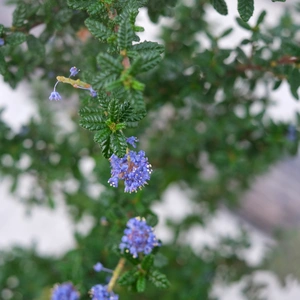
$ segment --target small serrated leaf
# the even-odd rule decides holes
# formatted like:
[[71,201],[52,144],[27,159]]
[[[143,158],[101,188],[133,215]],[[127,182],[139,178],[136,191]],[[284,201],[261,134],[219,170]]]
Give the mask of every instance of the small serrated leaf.
[[123,69],[122,64],[115,58],[106,53],[100,53],[97,57],[97,61],[100,66],[105,72],[114,73],[120,73]]
[[89,5],[90,6],[93,2],[94,1],[83,0],[79,1],[81,0],[67,0],[68,6],[69,6],[76,10],[80,10],[87,9]]
[[45,55],[45,48],[43,44],[39,39],[32,35],[28,35],[27,38],[27,42],[28,48],[35,56],[38,61],[43,59]]
[[254,0],[238,0],[238,11],[243,21],[247,22],[253,14],[254,10]]
[[116,80],[117,76],[118,75],[114,73],[110,74],[107,72],[102,72],[100,73],[94,77],[92,84],[93,88],[96,89],[101,89],[105,87],[112,82],[113,82]]
[[111,132],[109,128],[108,127],[99,131],[95,134],[94,139],[95,142],[100,144],[102,152],[105,158],[110,158],[113,153],[110,147],[110,138]]
[[79,121],[79,125],[82,127],[91,131],[97,131],[106,128],[107,126],[105,123],[105,121],[102,116],[98,115],[91,115],[89,116],[84,117]]
[[120,118],[121,108],[119,101],[115,98],[111,100],[109,104],[108,109],[109,116],[112,122],[118,123]]
[[145,109],[145,104],[143,96],[143,92],[138,90],[131,89],[127,89],[129,90],[126,90],[127,95],[126,96],[127,99],[130,100],[131,105],[133,106],[136,111],[144,111]]
[[6,40],[7,44],[12,45],[10,46],[15,46],[21,44],[26,41],[26,35],[24,33],[20,32],[15,32],[7,36]]
[[155,51],[161,54],[163,53],[165,49],[164,46],[155,42],[144,41],[144,42],[137,44],[133,45],[131,49],[131,50],[136,51],[139,53],[144,54],[151,53],[149,52]]
[[226,2],[223,0],[211,0],[211,3],[213,7],[214,7],[216,11],[222,15],[226,15],[228,14],[228,10]]
[[151,69],[152,69],[159,64],[161,60],[161,56],[160,55],[156,53],[153,53],[149,55],[143,57],[143,61],[142,65],[140,69],[140,72],[145,72]]
[[136,283],[136,288],[137,292],[141,292],[140,293],[145,291],[146,285],[146,280],[144,276],[140,274]]
[[161,288],[165,288],[169,287],[170,284],[168,280],[165,275],[161,273],[157,270],[153,270],[150,274],[149,278],[150,280],[156,287]]
[[68,8],[63,8],[65,9],[60,9],[58,13],[55,16],[55,21],[61,23],[59,24],[64,24],[68,23],[71,19],[73,15],[73,11],[72,10]]
[[93,35],[99,39],[104,42],[114,33],[103,24],[93,19],[89,18],[85,21],[85,24],[89,30]]
[[126,50],[131,47],[132,43],[132,42],[134,39],[134,32],[132,28],[132,26],[128,20],[124,20],[120,25],[119,27],[118,34],[118,45],[121,51],[122,50]]
[[138,273],[134,270],[130,270],[126,272],[125,272],[119,277],[118,282],[121,286],[127,286],[132,284],[136,281]]
[[19,3],[17,7],[13,13],[13,26],[16,27],[21,27],[23,24],[25,20],[27,8],[26,4],[22,3]]
[[146,255],[143,259],[142,263],[141,264],[142,269],[146,271],[147,271],[153,266],[154,260],[154,255],[150,254],[148,255]]
[[124,156],[126,153],[127,145],[126,141],[126,137],[124,135],[121,131],[116,131],[118,132],[113,133],[110,138],[110,146],[114,154],[118,156],[119,157],[124,157]]

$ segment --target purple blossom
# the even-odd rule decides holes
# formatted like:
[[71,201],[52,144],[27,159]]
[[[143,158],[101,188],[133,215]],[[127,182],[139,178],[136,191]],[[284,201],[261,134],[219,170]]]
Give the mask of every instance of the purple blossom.
[[70,77],[73,76],[77,75],[80,70],[79,70],[74,66],[75,67],[71,67],[70,70]]
[[111,291],[110,292],[107,290],[107,286],[103,286],[103,285],[98,284],[94,286],[93,286],[90,291],[92,298],[92,300],[118,300],[119,298],[119,296]]
[[103,270],[103,265],[99,262],[97,262],[93,267],[93,269],[97,272],[101,272],[102,268]]
[[136,144],[134,144],[140,140],[136,139],[138,138],[133,136],[128,138],[127,137],[126,142],[131,145],[135,148],[136,148]]
[[145,185],[150,178],[150,175],[152,171],[151,166],[148,161],[148,157],[145,157],[145,152],[141,150],[138,153],[134,151],[129,151],[124,157],[120,158],[113,154],[110,159],[111,167],[111,178],[107,181],[111,186],[116,187],[118,186],[118,180],[124,180],[125,186],[124,192],[135,192],[139,188]]
[[123,252],[126,248],[134,257],[138,257],[138,253],[144,253],[145,255],[150,254],[153,248],[160,245],[154,233],[153,232],[153,228],[147,224],[144,218],[136,217],[130,219],[127,223],[127,227],[124,231],[124,235],[121,240],[119,247]]
[[52,91],[50,95],[49,100],[56,100],[57,101],[62,99],[60,95],[57,91],[53,90],[55,91]]
[[96,97],[97,96],[97,92],[91,87],[90,86],[89,90],[92,97]]
[[78,300],[79,298],[79,293],[74,287],[72,283],[66,282],[68,283],[59,284],[55,285],[52,291],[51,300]]
[[2,46],[6,43],[5,42],[3,38],[0,38],[0,46]]
[[93,267],[93,269],[97,272],[99,272],[104,271],[109,273],[113,273],[113,270],[103,267],[103,266],[104,265],[99,262],[97,262]]

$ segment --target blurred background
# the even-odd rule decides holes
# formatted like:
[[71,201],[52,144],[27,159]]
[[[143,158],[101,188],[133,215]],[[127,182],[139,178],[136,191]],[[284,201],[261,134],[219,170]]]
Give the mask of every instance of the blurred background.
[[[207,222],[205,227],[193,226],[186,233],[183,240],[197,252],[202,251],[207,245],[214,247],[220,237],[237,237],[241,228],[248,234],[252,245],[241,254],[249,264],[254,267],[260,264],[268,252],[275,246],[279,249],[273,256],[272,265],[277,275],[275,276],[272,270],[257,270],[253,279],[263,286],[259,294],[266,299],[277,300],[289,299],[293,300],[300,299],[300,285],[295,274],[298,274],[300,237],[299,233],[300,219],[300,159],[297,153],[293,156],[284,155],[259,175],[255,176],[245,191],[239,194],[239,205],[229,205],[225,202],[218,205],[212,218]],[[24,206],[24,201],[32,191],[35,182],[30,175],[22,174],[15,191],[11,194],[12,177],[2,176],[0,182],[0,249],[6,251],[13,246],[30,247],[34,246],[39,254],[59,257],[75,246],[74,231],[84,235],[93,227],[93,219],[87,214],[81,217],[79,222],[74,223],[64,199],[58,195],[55,201],[55,210],[43,205]],[[0,78],[0,107],[5,109],[2,114],[2,120],[10,126],[15,134],[26,130],[28,122],[32,119],[43,121],[40,106],[45,105],[32,99],[44,89],[45,98],[42,100],[49,106],[47,93],[51,92],[51,87],[35,82],[21,82],[14,91]],[[161,240],[167,243],[172,241],[173,237],[167,224],[170,220],[177,224],[195,210],[195,204],[190,200],[191,194],[190,189],[183,189],[181,185],[174,182],[168,186],[162,194],[162,201],[153,203],[152,208],[160,219],[156,231]],[[228,16],[221,16],[211,7],[207,6],[205,21],[211,25],[213,33],[217,35],[231,26],[234,30],[230,35],[221,40],[219,46],[224,48],[237,46],[245,37],[245,30],[238,26],[235,19],[238,15],[235,1],[228,1]],[[296,124],[300,105],[292,96],[288,84],[284,81],[277,90],[272,92],[272,100],[265,113],[276,123],[284,122],[291,125]],[[268,12],[265,20],[266,26],[273,26],[287,9],[292,12],[293,1],[273,3],[268,0],[263,0],[255,2],[255,12],[249,23],[253,25],[263,9]],[[216,283],[211,294],[220,300],[247,299],[257,299],[245,296],[242,292],[246,285],[247,277],[235,283],[224,285]],[[159,34],[159,26],[171,24],[170,17],[161,17],[158,24],[153,24],[149,19],[146,9],[141,11],[137,21],[145,27],[145,32],[139,34],[141,40],[161,41]],[[60,112],[60,102],[51,103],[55,108],[55,122],[67,132],[73,130],[73,125],[69,118],[63,115],[67,112],[73,113],[74,96],[63,104],[64,112]],[[0,0],[0,23],[11,26],[13,7],[7,6]],[[95,166],[95,162],[87,157],[80,162],[82,173],[88,176]],[[214,171],[208,160],[208,156],[204,154],[199,159],[205,167],[206,176],[210,177]],[[160,119],[172,117],[172,107],[165,106]],[[253,93],[258,97],[265,94],[265,86],[259,84]],[[209,38],[200,35],[201,45],[204,49],[210,46]],[[96,197],[102,192],[102,186],[94,185],[91,192]],[[1,164],[8,167],[11,163],[9,156],[2,156]],[[18,162],[20,168],[26,170],[28,163],[26,157]],[[69,191],[76,189],[76,183],[71,179],[66,184]],[[2,290],[1,299],[13,299]],[[5,148],[5,143],[1,143],[1,148]],[[45,147],[41,141],[40,148]]]

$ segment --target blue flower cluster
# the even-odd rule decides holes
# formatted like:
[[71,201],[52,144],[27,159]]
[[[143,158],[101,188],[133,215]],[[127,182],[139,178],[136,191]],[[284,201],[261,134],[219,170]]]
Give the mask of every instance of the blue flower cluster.
[[127,223],[127,227],[124,231],[124,235],[119,246],[119,247],[123,252],[126,248],[134,257],[138,257],[138,253],[144,253],[145,255],[150,254],[153,248],[161,245],[153,232],[153,228],[147,224],[144,218],[136,217],[130,219]]
[[3,38],[0,38],[0,46],[2,46],[6,43],[5,42]]
[[[145,156],[145,152],[141,150],[140,152],[133,151],[129,151],[124,157],[120,158],[114,154],[110,157],[111,169],[111,178],[107,181],[111,186],[116,187],[118,186],[118,180],[124,180],[125,186],[124,192],[135,192],[139,188],[145,185],[150,178],[150,174],[152,173],[152,169],[147,157]],[[134,137],[126,139],[128,143],[135,147],[135,142],[139,141]]]
[[119,296],[111,291],[109,291],[107,290],[107,286],[103,286],[103,285],[98,284],[94,286],[93,286],[90,291],[92,298],[92,300],[118,300],[119,298]]
[[79,298],[79,293],[74,287],[72,284],[72,283],[67,282],[59,285],[60,284],[55,285],[52,292],[51,300],[78,300]]

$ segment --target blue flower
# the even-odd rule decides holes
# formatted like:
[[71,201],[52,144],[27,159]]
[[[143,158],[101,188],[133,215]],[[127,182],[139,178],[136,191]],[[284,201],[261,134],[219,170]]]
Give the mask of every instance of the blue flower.
[[89,90],[92,97],[96,97],[97,96],[97,92],[91,87],[90,86]]
[[60,100],[61,100],[61,97],[59,93],[55,91],[52,91],[50,95],[49,100],[57,100],[55,101]]
[[109,273],[113,273],[113,270],[103,267],[103,266],[104,265],[99,262],[97,262],[93,267],[93,269],[97,272],[99,272],[104,271]]
[[127,137],[126,142],[131,145],[135,148],[136,148],[136,144],[135,143],[139,141],[136,137],[133,136],[128,138]]
[[0,46],[2,46],[6,43],[5,42],[3,38],[0,38]]
[[124,231],[124,235],[121,240],[119,247],[122,251],[125,249],[129,252],[136,258],[138,255],[138,253],[144,253],[145,255],[150,254],[153,248],[160,245],[154,233],[153,232],[153,228],[147,224],[144,218],[136,217],[130,219],[127,223],[127,227]]
[[124,180],[125,186],[124,192],[133,192],[145,185],[150,178],[150,175],[152,171],[151,166],[148,162],[148,158],[145,156],[145,151],[139,151],[138,153],[134,151],[129,151],[124,157],[120,158],[113,154],[110,159],[111,167],[111,177],[108,181],[112,187],[118,187],[118,180]]
[[97,262],[93,267],[93,269],[97,272],[99,272],[103,269],[103,265],[99,262]]
[[73,76],[77,75],[79,71],[75,66],[73,67],[71,67],[70,70],[70,77]]
[[72,283],[67,282],[59,285],[60,284],[55,285],[52,291],[51,300],[78,300],[79,298],[79,293],[74,287]]
[[90,291],[92,298],[92,300],[118,300],[119,298],[119,296],[111,291],[107,291],[107,286],[104,286],[99,284],[94,286],[93,286]]

